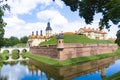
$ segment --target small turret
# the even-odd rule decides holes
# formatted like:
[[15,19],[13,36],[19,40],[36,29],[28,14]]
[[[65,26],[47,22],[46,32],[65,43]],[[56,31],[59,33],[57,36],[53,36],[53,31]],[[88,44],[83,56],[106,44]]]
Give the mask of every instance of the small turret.
[[63,36],[64,35],[60,34],[57,36],[57,49],[61,50],[64,49],[64,45]]

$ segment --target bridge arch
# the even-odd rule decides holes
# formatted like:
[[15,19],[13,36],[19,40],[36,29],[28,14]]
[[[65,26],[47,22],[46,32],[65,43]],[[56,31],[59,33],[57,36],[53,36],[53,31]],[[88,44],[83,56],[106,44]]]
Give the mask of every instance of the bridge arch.
[[14,48],[10,47],[12,48],[2,48],[0,49],[0,53],[3,53],[4,50],[10,51],[8,52],[11,54],[13,50],[19,50],[19,54],[20,53],[24,52],[22,51],[29,52],[29,48],[24,47],[26,48],[16,48],[12,47]]
[[6,49],[7,50],[3,50],[3,53],[10,53],[10,51]]
[[27,49],[23,49],[22,52],[28,52]]
[[13,48],[12,53],[19,53],[20,55],[20,50],[18,49],[14,49]]

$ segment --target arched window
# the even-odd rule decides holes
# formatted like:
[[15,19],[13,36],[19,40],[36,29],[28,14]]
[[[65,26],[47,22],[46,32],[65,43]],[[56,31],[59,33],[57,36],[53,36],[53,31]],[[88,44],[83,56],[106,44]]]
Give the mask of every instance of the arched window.
[[58,42],[61,43],[61,41]]

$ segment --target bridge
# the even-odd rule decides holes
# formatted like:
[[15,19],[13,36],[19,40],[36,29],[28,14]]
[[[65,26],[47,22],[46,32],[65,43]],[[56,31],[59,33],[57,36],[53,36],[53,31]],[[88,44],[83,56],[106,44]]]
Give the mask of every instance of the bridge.
[[3,53],[5,51],[9,51],[7,52],[11,54],[13,50],[16,50],[20,53],[24,52],[22,51],[29,52],[29,48],[27,47],[10,47],[6,48],[8,47],[4,47],[0,49],[0,53]]

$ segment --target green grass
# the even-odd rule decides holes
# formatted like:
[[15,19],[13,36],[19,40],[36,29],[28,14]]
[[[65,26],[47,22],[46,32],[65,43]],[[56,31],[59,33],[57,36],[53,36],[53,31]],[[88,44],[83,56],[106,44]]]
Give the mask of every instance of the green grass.
[[105,58],[114,56],[119,55],[120,55],[119,51],[120,53],[120,47],[117,51],[116,49],[116,52],[112,53],[103,54],[88,56],[82,57],[74,58],[63,60],[58,60],[51,58],[45,57],[38,55],[31,54],[29,53],[25,53],[25,56],[38,61],[51,65],[58,66],[66,66],[73,65],[79,63],[87,62],[90,61],[97,60]]
[[116,73],[111,76],[107,78],[102,79],[105,80],[120,80],[120,72]]
[[[70,34],[71,35],[65,34],[64,37],[64,43],[82,43],[80,44],[85,43],[93,43],[91,44],[100,43],[115,43],[113,41],[109,40],[99,40],[91,39],[87,37],[82,35]],[[57,38],[55,37],[51,38],[50,40],[40,43],[40,45],[47,45],[56,44],[57,40]]]
[[15,47],[26,47],[26,43],[20,43],[15,45],[13,46]]
[[25,56],[32,59],[42,62],[47,64],[54,65],[58,63],[58,60],[57,60],[50,58],[45,57],[32,54],[31,54],[27,52],[27,53],[24,54],[24,56]]
[[52,45],[56,44],[57,40],[56,37],[54,37],[49,40],[41,43],[40,45]]

